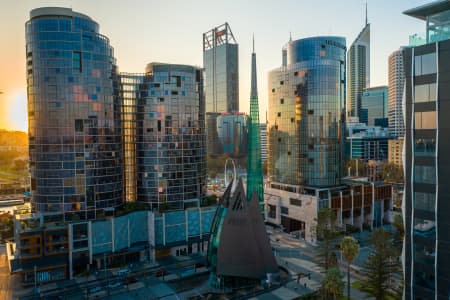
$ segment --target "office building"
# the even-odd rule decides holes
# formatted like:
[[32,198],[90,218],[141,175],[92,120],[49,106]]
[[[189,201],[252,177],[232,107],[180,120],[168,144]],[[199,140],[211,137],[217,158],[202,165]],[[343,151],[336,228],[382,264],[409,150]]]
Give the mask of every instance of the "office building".
[[269,181],[293,185],[318,186],[330,186],[339,185],[342,173],[343,153],[343,125],[345,110],[345,57],[346,49],[345,38],[328,36],[322,36],[289,41],[283,54],[283,66],[269,72],[268,129],[268,171]]
[[365,26],[351,45],[347,53],[347,85],[346,94],[347,116],[359,117],[359,115],[361,108],[361,99],[363,91],[370,86],[370,25],[367,21],[367,11],[366,14],[366,22]]
[[279,183],[267,183],[265,187],[265,214],[266,222],[283,227],[286,232],[311,242],[317,241],[315,228],[319,210],[323,208],[330,208],[337,214],[337,225],[343,228],[353,227],[362,230],[381,226],[391,222],[392,216],[393,198],[391,185],[383,182],[370,182],[361,178],[344,180],[340,186],[320,188],[296,186]]
[[404,137],[404,128],[403,107],[402,102],[404,90],[405,79],[404,75],[403,58],[403,48],[400,48],[391,54],[388,59],[388,94],[389,104],[388,111],[389,127],[392,137]]
[[379,87],[366,88],[362,94],[361,99],[360,122],[370,126],[388,127],[388,86],[381,86]]
[[450,193],[449,176],[450,164],[449,149],[450,119],[448,115],[450,111],[450,71],[448,63],[450,59],[450,1],[435,1],[406,11],[403,13],[426,22],[426,43],[403,50],[405,77],[405,125],[406,123],[404,166],[405,171],[404,210],[405,229],[404,266],[405,281],[404,299],[448,299],[450,282],[450,262],[448,258],[450,254],[450,203],[447,198]]
[[222,147],[220,152],[230,157],[235,158],[241,158],[247,156],[248,139],[248,116],[244,113],[235,112],[233,113],[223,113],[217,117],[217,130],[219,142]]
[[29,145],[31,180],[31,201],[34,212],[64,212],[64,220],[93,219],[109,210],[113,210],[121,206],[123,202],[120,103],[117,90],[117,74],[113,49],[110,45],[108,38],[99,33],[99,25],[88,16],[75,12],[68,8],[49,8],[33,9],[26,24],[26,48],[28,99]]
[[224,147],[218,137],[216,118],[222,113],[230,113],[239,111],[239,78],[238,45],[227,22],[203,34],[203,60],[205,79],[204,87],[205,93],[205,102],[207,137],[208,142],[207,147],[207,153],[208,157],[217,157],[224,154]]
[[20,275],[24,285],[31,285],[35,283],[39,285],[65,279],[73,279],[73,275],[79,275],[87,270],[101,270],[126,263],[140,264],[170,255],[177,256],[195,253],[203,253],[207,250],[211,224],[216,212],[216,206],[191,208],[177,211],[155,212],[147,210],[130,211],[119,216],[110,216],[106,218],[95,220],[72,222],[62,222],[64,215],[60,213],[54,213],[50,216],[32,213],[28,210],[21,209],[23,213],[14,215],[15,241],[6,243],[6,253],[8,257],[8,266],[11,273]]
[[260,123],[261,141],[261,158],[262,162],[266,162],[267,160],[267,124],[265,123]]
[[390,136],[388,128],[384,128],[373,126],[369,126],[359,123],[361,124],[352,124],[347,126],[348,133],[346,137],[346,148],[348,152],[345,159],[359,159],[368,162],[369,160],[382,161],[388,161],[388,143],[390,139]]
[[239,111],[239,89],[238,54],[238,45],[235,39],[228,23],[225,23],[203,34],[203,62],[205,73],[205,88],[206,112],[214,112],[218,113]]
[[206,192],[206,146],[205,123],[205,111],[203,89],[203,76],[200,68],[186,65],[151,63],[147,65],[143,83],[140,87],[140,96],[137,101],[136,116],[137,137],[136,141],[137,201],[148,204],[151,209],[182,209],[193,206],[198,207]]
[[403,165],[403,151],[404,137],[399,137],[396,139],[390,139],[388,142],[388,159],[389,163],[392,163],[400,167],[404,166]]

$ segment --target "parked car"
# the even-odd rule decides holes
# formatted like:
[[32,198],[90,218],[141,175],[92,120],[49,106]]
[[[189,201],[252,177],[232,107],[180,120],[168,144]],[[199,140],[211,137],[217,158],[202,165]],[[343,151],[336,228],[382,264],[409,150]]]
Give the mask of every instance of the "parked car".
[[89,293],[92,294],[100,292],[102,289],[101,287],[97,286],[98,287],[94,287],[89,290]]
[[109,283],[108,287],[111,288],[116,288],[122,285],[123,284],[119,281],[117,281]]

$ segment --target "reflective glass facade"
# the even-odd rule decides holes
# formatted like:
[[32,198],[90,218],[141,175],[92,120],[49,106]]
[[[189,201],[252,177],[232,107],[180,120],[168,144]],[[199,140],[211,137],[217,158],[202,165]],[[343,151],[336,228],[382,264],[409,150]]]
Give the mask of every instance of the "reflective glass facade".
[[147,66],[143,82],[140,86],[140,96],[137,102],[136,115],[136,127],[137,131],[136,148],[137,194],[137,200],[148,203],[152,208],[181,209],[192,206],[198,206],[206,191],[206,161],[205,112],[203,89],[203,76],[200,68],[184,65],[152,63]]
[[288,184],[318,186],[331,186],[339,184],[341,175],[343,137],[342,133],[345,110],[345,71],[346,49],[345,38],[324,36],[291,41],[287,45],[287,65],[269,72],[268,153],[268,166],[269,180]]
[[388,89],[385,85],[380,87],[377,87],[365,89],[362,95],[361,102],[360,118],[360,122],[370,126],[375,126],[388,127]]
[[120,73],[120,95],[122,102],[121,120],[122,122],[122,144],[124,156],[123,158],[124,166],[124,194],[126,202],[133,202],[137,200],[136,195],[136,189],[137,181],[136,176],[137,172],[136,165],[136,139],[137,135],[136,124],[136,116],[137,102],[140,96],[140,88],[144,80],[144,75],[140,74]]
[[28,96],[29,144],[31,179],[31,199],[33,210],[39,212],[64,212],[67,220],[76,219],[94,219],[99,211],[120,206],[122,202],[122,162],[120,108],[114,55],[108,39],[99,33],[99,25],[88,17],[66,8],[41,8],[31,11],[29,20],[26,24],[26,49]]
[[450,112],[448,102],[450,73],[447,67],[450,57],[447,50],[450,46],[450,39],[407,49],[404,52],[406,82],[405,87],[405,117],[406,125],[405,148],[405,229],[405,299],[448,299],[450,282],[450,264],[447,258],[450,254],[450,241],[449,224],[450,206],[447,200],[450,193],[448,185],[450,159],[447,154],[450,149],[448,141],[450,122],[447,116]]
[[222,153],[226,153],[232,157],[242,157],[247,155],[248,129],[248,116],[243,113],[224,113],[217,118],[217,129],[219,141],[222,148]]
[[235,40],[228,24],[226,23],[203,34],[203,61],[205,73],[205,88],[206,112],[216,112],[218,113],[239,111],[239,85],[238,62],[238,45]]

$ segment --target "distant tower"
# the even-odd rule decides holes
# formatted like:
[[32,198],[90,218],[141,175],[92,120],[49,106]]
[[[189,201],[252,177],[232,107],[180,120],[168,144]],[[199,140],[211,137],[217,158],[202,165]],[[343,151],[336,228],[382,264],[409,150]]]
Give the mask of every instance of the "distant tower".
[[205,72],[205,91],[206,113],[214,112],[217,113],[239,111],[239,87],[238,64],[238,45],[227,22],[203,34],[203,60]]
[[253,192],[256,191],[258,195],[260,204],[263,202],[263,178],[261,160],[261,142],[259,116],[259,109],[257,87],[256,62],[256,54],[254,51],[254,38],[253,40],[252,64],[251,71],[251,84],[250,107],[249,130],[248,139],[249,137],[248,150],[247,182],[247,200],[250,201],[252,197]]
[[347,53],[347,116],[359,117],[359,111],[361,108],[361,97],[364,89],[370,87],[370,25],[367,19],[367,3],[366,6],[366,22],[364,27],[350,47]]
[[400,137],[404,136],[405,132],[405,128],[403,116],[403,111],[402,102],[404,90],[405,78],[403,63],[403,50],[406,48],[400,48],[391,54],[388,59],[388,73],[389,95],[389,127],[391,134],[395,137]]

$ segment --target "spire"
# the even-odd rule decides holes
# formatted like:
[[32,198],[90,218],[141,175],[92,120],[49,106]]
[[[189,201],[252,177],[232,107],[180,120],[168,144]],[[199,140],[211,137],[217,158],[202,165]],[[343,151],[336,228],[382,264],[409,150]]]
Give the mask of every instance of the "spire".
[[253,38],[253,49],[252,56],[251,75],[251,97],[258,97],[257,88],[257,83],[256,64],[256,54],[254,51],[254,46],[255,44],[254,39],[254,35]]
[[255,53],[255,49],[254,36],[254,32],[253,35],[253,48],[252,53]]
[[365,22],[366,27],[368,23],[368,19],[367,6],[367,0],[366,1],[366,5],[365,9],[366,7],[366,12],[365,17],[366,15]]
[[251,65],[251,84],[250,107],[250,113],[248,131],[248,152],[247,175],[247,201],[250,201],[254,192],[258,195],[258,200],[260,204],[264,202],[263,193],[263,179],[261,161],[261,147],[260,134],[259,113],[259,109],[257,87],[256,60],[256,54],[254,51],[254,36],[253,38],[253,49]]
[[290,31],[290,35],[289,42],[292,42],[292,36]]

